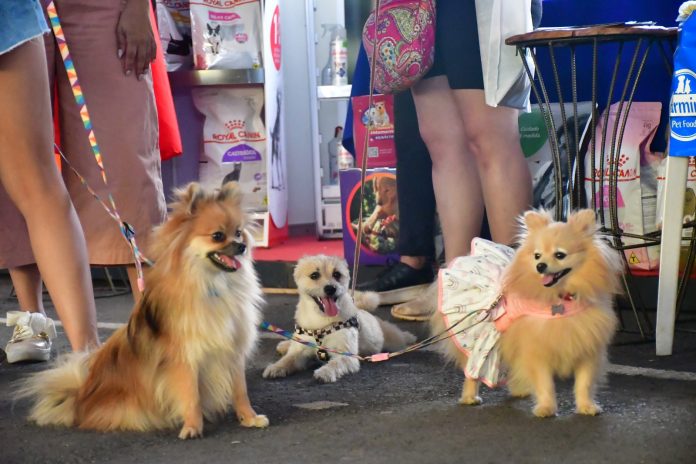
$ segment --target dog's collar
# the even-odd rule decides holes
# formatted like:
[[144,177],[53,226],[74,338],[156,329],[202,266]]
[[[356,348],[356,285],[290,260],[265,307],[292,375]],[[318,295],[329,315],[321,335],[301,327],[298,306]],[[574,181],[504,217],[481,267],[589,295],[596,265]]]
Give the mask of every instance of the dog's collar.
[[356,316],[354,316],[347,320],[343,321],[339,321],[329,325],[321,329],[307,329],[295,324],[295,334],[300,335],[306,335],[312,337],[319,342],[326,336],[337,331],[348,328],[359,328],[359,323]]

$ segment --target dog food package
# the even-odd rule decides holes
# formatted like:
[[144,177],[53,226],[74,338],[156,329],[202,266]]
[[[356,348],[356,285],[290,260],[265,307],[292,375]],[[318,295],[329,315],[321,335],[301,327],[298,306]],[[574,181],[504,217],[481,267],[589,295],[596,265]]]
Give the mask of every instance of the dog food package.
[[199,162],[199,180],[203,185],[217,187],[229,181],[239,181],[244,193],[244,206],[251,210],[265,210],[267,206],[266,143],[266,133],[261,116],[264,99],[263,88],[197,88],[192,91],[195,106],[205,117],[203,132],[203,150]]
[[[542,112],[536,107],[530,112],[520,114],[518,120],[521,146],[529,167],[533,182],[533,207],[538,208],[552,209],[556,206],[555,175],[552,151],[547,129]],[[551,104],[551,113],[555,126],[555,134],[559,144],[564,211],[567,211],[570,203],[569,192],[569,180],[576,170],[576,158],[584,159],[592,114],[592,102],[577,102],[577,119],[571,103],[564,104],[567,125],[564,129],[560,104],[556,103]],[[579,156],[577,156],[576,131],[580,140]]]
[[187,70],[192,68],[193,64],[191,29],[191,21],[188,0],[157,0],[156,6],[157,22],[162,48],[167,66],[167,71]]
[[194,54],[194,64],[196,69],[254,69],[262,67],[262,12],[260,0],[236,0],[232,1],[210,0],[198,0],[190,4]]
[[[594,173],[591,168],[591,153],[586,156],[584,173],[586,197],[590,203],[594,179],[595,210],[600,211],[600,205],[603,206],[604,223],[611,228],[610,197],[611,192],[609,180],[610,173],[617,172],[616,202],[618,226],[625,233],[640,235],[656,231],[654,220],[656,207],[656,173],[654,156],[650,151],[650,145],[659,125],[661,109],[661,102],[633,102],[630,109],[620,149],[615,166],[610,166],[613,132],[617,119],[622,120],[628,105],[623,106],[622,113],[618,114],[618,103],[612,105],[609,110],[607,142],[603,144],[602,137],[606,114],[601,115],[597,125],[595,149]],[[624,250],[630,266],[635,269],[648,270],[656,269],[659,264],[659,246],[652,246]],[[625,245],[644,244],[644,240],[623,236],[622,240]],[[604,152],[603,172],[601,162],[602,152]]]
[[356,154],[356,167],[362,167],[362,159],[365,149],[365,140],[367,136],[367,128],[371,117],[374,125],[369,138],[369,145],[367,149],[367,168],[396,167],[396,150],[394,140],[394,130],[393,95],[379,95],[373,95],[373,106],[369,108],[369,96],[352,97],[354,142]]
[[[364,265],[386,265],[387,260],[398,259],[397,248],[399,232],[399,218],[395,169],[385,168],[368,169],[366,173],[363,202],[360,202],[361,169],[353,168],[339,171],[339,182],[341,194],[343,237],[345,258],[352,267],[354,260],[354,254],[357,240],[358,228],[362,229],[359,264]],[[362,223],[359,222],[359,215],[362,206]]]

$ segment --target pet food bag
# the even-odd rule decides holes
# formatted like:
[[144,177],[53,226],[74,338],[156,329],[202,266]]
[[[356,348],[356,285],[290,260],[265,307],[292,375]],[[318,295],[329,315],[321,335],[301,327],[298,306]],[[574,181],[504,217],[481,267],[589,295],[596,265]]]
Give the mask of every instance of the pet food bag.
[[196,69],[254,69],[262,67],[262,13],[260,0],[240,0],[228,2],[222,2],[218,0],[204,0],[200,2],[194,3],[190,6],[192,27],[194,55],[194,64]]
[[[555,179],[555,174],[552,151],[544,116],[538,108],[534,108],[530,113],[521,113],[518,118],[521,146],[529,167],[533,182],[533,207],[538,208],[552,209],[556,206]],[[563,128],[560,104],[556,103],[551,104],[551,113],[556,129],[556,138],[559,144],[563,199],[563,211],[567,211],[570,204],[569,191],[569,181],[576,169],[576,149],[575,136],[576,130],[580,141],[580,153],[579,158],[583,160],[589,125],[592,114],[592,102],[578,102],[577,107],[577,118],[574,116],[572,104],[568,103],[564,105],[567,123],[567,131]],[[566,138],[571,139],[569,144]]]
[[160,40],[167,65],[167,71],[171,71],[191,69],[193,64],[191,29],[191,21],[188,0],[157,0],[156,8],[157,14],[157,24],[159,31]]
[[373,96],[373,106],[369,109],[369,96],[352,97],[354,142],[356,154],[356,166],[361,167],[362,160],[365,149],[365,140],[367,136],[367,128],[371,117],[375,127],[370,131],[369,144],[367,151],[367,168],[396,167],[396,151],[394,139],[394,130],[393,95],[386,95],[378,94]]
[[[650,145],[659,125],[660,120],[661,106],[660,102],[633,102],[626,123],[620,154],[616,155],[615,167],[610,166],[613,132],[617,120],[622,121],[628,106],[623,104],[622,113],[617,115],[619,104],[615,103],[610,107],[605,145],[602,140],[606,112],[601,115],[596,129],[594,172],[591,167],[591,153],[585,159],[584,177],[587,202],[591,202],[594,179],[595,208],[598,212],[602,204],[604,224],[611,228],[610,197],[610,173],[617,172],[616,202],[618,226],[625,233],[640,235],[656,231],[654,220],[656,204],[655,184],[656,170],[652,168],[654,155],[650,153]],[[650,270],[657,268],[659,261],[659,247],[651,246],[624,250],[630,267],[637,269]],[[623,236],[622,240],[625,245],[644,244],[644,240]],[[602,172],[602,153],[605,153]]]
[[[361,169],[355,168],[340,171],[339,180],[343,221],[343,238],[345,258],[351,266],[354,261],[354,253],[357,240],[358,228],[362,227],[362,233],[360,251],[360,265],[385,265],[388,259],[398,259],[397,248],[399,232],[399,219],[396,180],[396,170],[388,168],[367,169],[365,180],[364,197],[361,204],[360,195]],[[359,224],[359,215],[362,206],[362,224]]]
[[264,99],[263,89],[257,88],[232,89],[228,88],[201,88],[193,90],[194,104],[205,117],[203,132],[203,151],[200,158],[199,179],[203,185],[217,187],[228,181],[238,181],[244,193],[244,207],[253,210],[265,210],[267,205],[266,142],[266,133],[261,116]]
[[672,93],[670,105],[670,141],[669,156],[689,157],[696,155],[696,93],[696,42],[696,20],[693,13],[694,5],[690,2],[685,2],[680,8],[680,16],[676,19],[681,22],[678,45],[674,57],[674,71],[672,83]]

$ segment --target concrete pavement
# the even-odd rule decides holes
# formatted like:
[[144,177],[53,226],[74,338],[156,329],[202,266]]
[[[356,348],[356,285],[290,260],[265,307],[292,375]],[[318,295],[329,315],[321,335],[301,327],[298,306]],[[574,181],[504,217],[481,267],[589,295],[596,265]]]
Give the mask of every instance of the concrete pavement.
[[[268,415],[272,426],[264,431],[243,429],[231,413],[218,422],[205,425],[204,439],[183,442],[176,438],[177,430],[149,433],[98,433],[62,428],[40,428],[26,421],[27,403],[12,404],[7,397],[12,383],[27,374],[46,368],[47,364],[10,365],[0,362],[0,462],[5,464],[24,463],[212,463],[223,462],[306,463],[329,462],[392,463],[459,463],[468,461],[498,463],[680,463],[693,462],[696,439],[696,335],[679,332],[676,338],[674,357],[656,358],[653,344],[636,342],[636,335],[620,334],[611,350],[611,375],[597,397],[606,411],[599,417],[581,417],[573,414],[572,386],[569,382],[558,384],[559,414],[556,418],[541,420],[531,416],[531,400],[510,400],[504,390],[482,390],[483,406],[463,407],[456,404],[463,376],[454,367],[444,365],[435,352],[419,351],[379,364],[364,364],[360,372],[328,385],[318,384],[309,371],[286,379],[270,381],[261,378],[262,368],[274,359],[277,340],[265,334],[247,373],[251,400],[258,412]],[[98,299],[99,321],[109,326],[126,321],[131,308],[130,294]],[[269,295],[264,317],[271,323],[290,329],[295,299],[293,295]],[[8,310],[16,309],[16,302],[5,298],[10,288],[6,277],[0,276],[0,318]],[[59,327],[59,338],[54,345],[54,353],[67,351],[67,342]],[[417,323],[398,324],[422,337],[426,328]],[[0,329],[0,346],[4,346],[10,335],[10,329]],[[113,330],[104,327],[100,333],[104,340]],[[378,313],[388,319],[387,307]]]

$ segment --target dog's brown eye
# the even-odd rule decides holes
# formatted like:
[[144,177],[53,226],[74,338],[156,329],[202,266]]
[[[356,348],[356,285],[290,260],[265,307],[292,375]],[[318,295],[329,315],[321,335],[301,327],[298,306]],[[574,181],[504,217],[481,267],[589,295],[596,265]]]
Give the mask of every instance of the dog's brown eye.
[[240,238],[242,236],[242,232],[241,229],[237,229],[235,233],[235,237],[238,238]]
[[316,271],[309,275],[312,280],[318,280],[320,278],[321,274],[317,271]]
[[539,253],[534,253],[534,258],[535,260],[539,260],[541,258],[541,254]]
[[556,252],[554,255],[557,260],[561,260],[565,258],[567,256],[566,253],[560,252]]
[[340,272],[336,271],[334,271],[332,275],[333,278],[337,280],[340,280],[342,278],[342,274]]
[[224,232],[220,231],[215,231],[211,236],[212,240],[217,243],[220,243],[225,241],[226,240],[226,236]]

